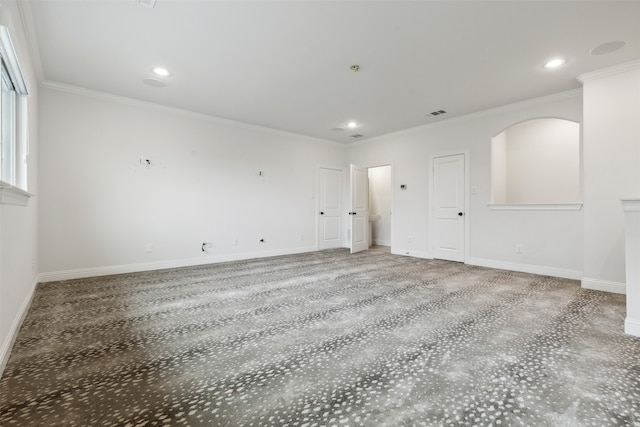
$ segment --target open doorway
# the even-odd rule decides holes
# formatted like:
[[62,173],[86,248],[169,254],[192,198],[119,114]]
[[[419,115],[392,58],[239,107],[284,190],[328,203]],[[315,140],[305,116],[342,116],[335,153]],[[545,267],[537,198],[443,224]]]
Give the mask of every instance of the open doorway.
[[392,196],[391,191],[392,187],[391,174],[391,165],[372,167],[368,168],[369,192],[369,220],[370,224],[369,245],[386,246],[391,246],[391,214]]

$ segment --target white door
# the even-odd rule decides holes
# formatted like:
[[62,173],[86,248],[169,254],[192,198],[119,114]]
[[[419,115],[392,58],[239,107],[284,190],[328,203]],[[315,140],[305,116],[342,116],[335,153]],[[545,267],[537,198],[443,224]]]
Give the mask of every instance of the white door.
[[351,241],[350,243],[351,253],[359,252],[368,249],[369,215],[369,204],[368,173],[367,168],[360,167],[352,164],[350,167],[350,186],[351,192],[350,203],[351,201],[349,214],[351,219]]
[[320,168],[319,175],[319,184],[317,221],[318,237],[318,249],[324,249],[342,247],[343,245],[341,235],[341,208],[342,170],[324,168]]
[[433,158],[433,177],[434,227],[433,233],[434,239],[434,258],[464,262],[465,228],[465,159],[464,154]]

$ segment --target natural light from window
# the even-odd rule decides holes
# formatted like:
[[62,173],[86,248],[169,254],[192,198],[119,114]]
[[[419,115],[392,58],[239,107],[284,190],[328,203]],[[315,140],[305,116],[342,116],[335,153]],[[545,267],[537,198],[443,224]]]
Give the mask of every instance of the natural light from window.
[[0,55],[1,71],[0,82],[1,86],[0,95],[0,152],[1,156],[0,167],[0,187],[4,189],[16,188],[27,192],[27,172],[28,136],[26,99],[28,94],[26,83],[19,65],[13,45],[7,27],[0,26]]

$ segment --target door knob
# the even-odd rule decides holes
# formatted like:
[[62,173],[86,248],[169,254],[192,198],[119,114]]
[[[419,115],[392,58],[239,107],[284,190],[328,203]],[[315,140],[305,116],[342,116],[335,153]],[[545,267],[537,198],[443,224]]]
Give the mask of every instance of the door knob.
[[463,212],[459,212],[458,215],[459,216],[463,216]]
[[322,211],[321,210],[320,215],[324,215],[324,212]]

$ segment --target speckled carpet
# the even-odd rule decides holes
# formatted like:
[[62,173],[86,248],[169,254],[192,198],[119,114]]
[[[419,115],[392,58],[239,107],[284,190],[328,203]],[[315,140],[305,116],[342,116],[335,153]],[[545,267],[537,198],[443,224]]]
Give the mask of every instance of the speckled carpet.
[[40,284],[0,383],[0,424],[33,426],[74,425],[365,426],[471,425],[574,426],[640,425],[640,340],[623,335],[624,296],[584,290],[575,281],[469,266],[451,262],[394,256],[382,247],[355,256],[339,250],[180,269]]

